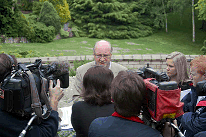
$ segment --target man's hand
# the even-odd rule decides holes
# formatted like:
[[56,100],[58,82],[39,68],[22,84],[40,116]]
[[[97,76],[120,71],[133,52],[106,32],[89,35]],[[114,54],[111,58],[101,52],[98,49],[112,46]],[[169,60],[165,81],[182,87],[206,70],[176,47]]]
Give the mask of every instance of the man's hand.
[[59,100],[64,96],[63,90],[60,88],[60,81],[58,78],[57,83],[57,84],[53,89],[53,82],[51,79],[50,82],[49,92],[50,100],[50,104],[53,110],[57,111],[57,108]]

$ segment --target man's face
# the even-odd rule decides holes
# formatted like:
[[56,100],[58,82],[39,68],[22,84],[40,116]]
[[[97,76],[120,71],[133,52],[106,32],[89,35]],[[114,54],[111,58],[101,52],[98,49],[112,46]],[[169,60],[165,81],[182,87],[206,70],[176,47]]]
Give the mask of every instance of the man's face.
[[167,74],[169,77],[173,77],[177,75],[177,72],[172,59],[168,59],[166,60],[167,70]]
[[190,79],[192,80],[194,88],[195,86],[196,88],[196,84],[201,81],[205,80],[205,75],[203,75],[197,72],[197,67],[191,66],[190,69]]
[[109,48],[108,43],[104,42],[106,43],[100,44],[102,45],[97,45],[95,49],[94,55],[94,59],[96,63],[96,65],[101,65],[109,68],[111,58],[111,54],[112,55],[110,51],[110,46]]

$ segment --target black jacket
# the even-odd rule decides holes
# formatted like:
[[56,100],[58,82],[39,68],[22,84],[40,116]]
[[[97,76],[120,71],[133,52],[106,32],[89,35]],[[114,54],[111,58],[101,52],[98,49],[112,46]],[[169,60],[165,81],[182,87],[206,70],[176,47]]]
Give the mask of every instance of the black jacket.
[[[23,119],[19,119],[19,118],[14,116],[7,112],[0,110],[0,137],[18,137],[19,135],[26,126],[29,120]],[[26,134],[25,137],[52,137],[56,136],[58,127],[58,113],[59,112],[52,110],[51,114],[49,118],[45,120],[42,120],[41,124],[37,125],[36,126],[33,122],[31,125],[28,129]]]
[[162,135],[156,130],[146,125],[140,123],[125,119],[117,117],[111,116],[107,117],[104,117],[95,119],[91,124],[89,128],[89,132],[88,136],[91,137],[162,137]]
[[72,110],[71,121],[73,127],[76,132],[76,137],[87,137],[88,135],[89,125],[90,127],[91,122],[95,119],[99,117],[111,116],[114,111],[114,105],[112,104],[104,105],[100,107],[100,106],[95,105],[91,105],[83,101],[79,101],[72,106]]
[[[184,102],[184,112],[189,112],[187,113],[186,113],[178,119],[182,126],[182,131],[185,132],[185,137],[192,137],[196,134],[198,133],[201,134],[199,132],[203,132],[201,133],[202,134],[206,135],[206,132],[204,132],[201,131],[206,131],[206,106],[204,107],[202,107],[198,108],[195,112],[195,108],[197,101],[198,95],[197,97],[196,89],[195,87],[191,87],[191,89],[190,93],[189,93],[180,101]],[[205,100],[204,98],[203,100]]]

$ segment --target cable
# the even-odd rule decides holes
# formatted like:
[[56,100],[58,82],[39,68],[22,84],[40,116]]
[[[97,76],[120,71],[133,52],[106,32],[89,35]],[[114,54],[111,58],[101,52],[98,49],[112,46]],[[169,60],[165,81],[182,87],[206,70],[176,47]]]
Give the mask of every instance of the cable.
[[23,129],[19,136],[20,137],[24,137],[26,133],[26,131],[33,121],[37,116],[36,113],[29,121],[27,125],[24,130]]
[[171,125],[177,132],[179,137],[185,137],[182,133],[178,128],[179,127],[175,126],[172,122]]

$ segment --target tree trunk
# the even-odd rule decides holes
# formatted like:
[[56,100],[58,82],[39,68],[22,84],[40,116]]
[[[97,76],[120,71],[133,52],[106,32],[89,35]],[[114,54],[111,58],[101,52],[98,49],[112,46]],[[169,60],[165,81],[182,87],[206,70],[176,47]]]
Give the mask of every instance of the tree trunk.
[[194,0],[192,0],[192,16],[193,30],[193,42],[195,42],[195,27],[194,14]]
[[165,19],[166,23],[165,21],[166,27],[166,34],[168,32],[167,27],[167,15],[165,10],[164,1],[162,0],[162,2],[164,10]]

